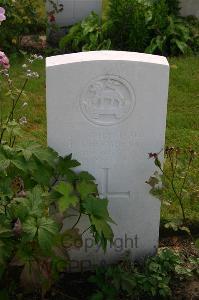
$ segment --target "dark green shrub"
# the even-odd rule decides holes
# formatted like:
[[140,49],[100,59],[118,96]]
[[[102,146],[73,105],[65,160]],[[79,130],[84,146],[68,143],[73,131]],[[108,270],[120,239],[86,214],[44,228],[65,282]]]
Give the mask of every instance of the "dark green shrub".
[[114,49],[132,51],[143,52],[147,46],[149,42],[148,21],[149,16],[148,14],[149,10],[149,6],[145,3],[137,0],[110,0],[108,15],[109,25],[109,35],[111,39],[112,43]]
[[97,15],[93,13],[81,22],[71,27],[68,34],[60,40],[60,49],[65,52],[74,52],[96,50],[109,49],[129,51],[143,52],[168,56],[174,56],[191,53],[197,53],[199,50],[199,28],[197,20],[188,21],[184,18],[177,16],[178,12],[178,1],[172,2],[168,0],[110,0],[106,19],[101,21]]
[[197,17],[191,16],[189,16],[184,19],[189,27],[191,33],[191,37],[190,46],[194,53],[198,54],[199,52],[199,19]]
[[166,0],[157,0],[159,1],[154,1],[151,7],[151,19],[148,25],[148,29],[150,33],[151,40],[148,47],[144,50],[148,53],[159,54],[167,56],[175,56],[181,54],[185,54],[191,52],[191,46],[194,42],[190,31],[190,27],[188,23],[184,21],[184,19],[171,14]]
[[105,23],[102,24],[99,16],[93,12],[81,22],[71,27],[67,35],[61,39],[59,44],[60,48],[66,52],[78,52],[83,51],[102,50],[106,50],[110,49],[111,43],[110,39],[107,36],[107,27],[106,29],[107,24]]
[[[134,265],[129,261],[123,262],[119,265],[113,266],[106,268],[100,268],[97,270],[95,275],[90,278],[90,281],[96,285],[97,289],[95,293],[91,296],[90,300],[102,300],[106,299],[111,300],[117,300],[124,299],[128,300],[151,299],[171,299],[172,291],[172,284],[175,278],[179,283],[179,281],[189,277],[194,276],[199,265],[199,263],[196,257],[190,257],[187,261],[178,254],[169,249],[163,249],[154,257],[148,257],[142,265]],[[190,268],[186,268],[188,264]]]
[[166,1],[168,8],[169,14],[176,15],[177,17],[180,13],[180,9],[181,9],[180,5],[180,1],[178,0],[166,0]]
[[184,22],[181,19],[173,17],[172,16],[172,15],[167,17],[168,25],[160,31],[159,30],[154,28],[153,33],[153,37],[150,44],[146,49],[145,51],[148,53],[165,55],[166,56],[176,56],[180,54],[186,54],[192,52],[192,50],[190,46],[193,42],[190,31],[189,26]]

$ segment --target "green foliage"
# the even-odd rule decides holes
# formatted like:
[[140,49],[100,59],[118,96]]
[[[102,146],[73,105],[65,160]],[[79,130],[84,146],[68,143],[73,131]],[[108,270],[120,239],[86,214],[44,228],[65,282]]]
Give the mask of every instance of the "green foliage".
[[107,241],[112,241],[113,235],[112,230],[109,224],[109,223],[113,223],[113,220],[109,216],[107,207],[108,205],[108,200],[106,199],[101,199],[99,202],[99,199],[94,197],[93,195],[89,195],[84,201],[83,206],[89,217],[90,221],[92,225],[91,230],[95,238],[96,243],[100,243],[105,252],[107,244]]
[[150,33],[151,37],[151,41],[149,46],[144,50],[149,53],[161,54],[166,56],[173,55],[184,54],[191,51],[190,45],[192,40],[192,38],[189,26],[181,17],[177,17],[170,13],[169,9],[165,0],[161,0],[159,1],[155,1],[151,8],[152,17],[148,25],[149,25],[148,29]]
[[[107,210],[108,201],[105,199],[99,199],[96,185],[92,176],[86,172],[76,173],[72,170],[74,166],[79,165],[77,161],[72,159],[71,155],[64,158],[58,156],[58,154],[51,149],[47,148],[31,143],[31,145],[20,145],[20,147],[10,147],[6,144],[0,145],[0,180],[1,184],[0,189],[0,269],[4,270],[1,275],[1,279],[5,282],[5,278],[9,279],[11,270],[15,267],[20,267],[21,277],[24,285],[41,288],[45,291],[49,288],[51,284],[56,277],[58,272],[64,270],[69,260],[67,251],[73,246],[77,245],[76,241],[81,239],[81,235],[76,233],[76,227],[78,223],[76,220],[73,227],[62,232],[63,220],[69,215],[69,209],[74,208],[78,211],[77,218],[79,222],[79,214],[89,215],[90,223],[93,235],[97,243],[101,243],[105,250],[107,241],[112,241],[113,235],[109,222],[112,222]],[[55,221],[58,213],[61,217],[61,221]],[[71,233],[75,238],[71,243]],[[72,180],[70,174],[74,175]],[[70,229],[70,235],[67,233]],[[58,268],[61,264],[61,270]]]
[[121,50],[131,51],[144,52],[144,50],[147,46],[149,42],[150,38],[148,30],[149,12],[149,8],[148,4],[143,1],[133,0],[111,0],[109,5],[108,16],[108,32],[114,49]]
[[192,51],[197,52],[197,49],[195,49],[196,41],[190,25],[184,18],[179,17],[179,1],[161,0],[155,0],[151,6],[151,19],[148,25],[148,29],[150,33],[151,39],[149,46],[145,50],[146,52],[155,54],[159,54],[167,56],[175,56],[177,55],[191,53]]
[[147,258],[143,265],[133,265],[130,261],[125,261],[119,265],[106,268],[99,268],[94,275],[89,280],[97,286],[97,290],[89,300],[100,300],[107,299],[111,300],[128,299],[140,299],[144,298],[151,299],[157,298],[158,299],[169,299],[171,295],[172,282],[174,279],[181,280],[194,275],[199,265],[198,259],[194,257],[190,257],[188,261],[174,252],[168,249],[163,249],[154,257]]
[[180,8],[181,10],[180,4],[180,0],[166,0],[166,5],[167,3],[169,15],[173,15],[178,16],[180,13]]
[[81,22],[71,27],[67,35],[61,39],[60,44],[60,48],[65,51],[68,52],[93,51],[91,50],[106,50],[110,49],[111,43],[110,39],[106,37],[106,23],[102,24],[98,15],[93,12],[90,15]]
[[[113,234],[110,224],[112,222],[107,209],[108,199],[100,199],[94,177],[87,172],[75,172],[74,168],[81,164],[72,158],[72,154],[62,157],[51,149],[29,140],[22,142],[24,123],[28,122],[25,117],[15,118],[18,107],[21,111],[24,90],[30,78],[37,78],[38,74],[29,69],[29,65],[24,65],[26,75],[21,91],[14,86],[7,69],[1,69],[1,81],[5,81],[8,89],[6,106],[0,105],[1,116],[0,121],[0,289],[4,288],[9,290],[10,281],[16,281],[16,286],[22,285],[25,290],[38,290],[44,295],[58,277],[59,273],[65,271],[70,261],[68,251],[73,247],[82,247],[82,234],[90,229],[96,242],[101,244],[105,251],[108,241],[112,242]],[[80,233],[77,227],[82,215],[89,216],[90,226]],[[64,220],[71,217],[70,209],[74,209],[74,225],[68,228],[64,224]],[[28,61],[32,64],[34,60],[41,59],[39,55],[32,55]],[[17,274],[16,278],[12,274]]]
[[7,16],[6,22],[2,23],[0,33],[0,43],[2,48],[3,46],[4,51],[12,51],[18,49],[20,43],[20,39],[23,35],[36,34],[43,32],[45,35],[46,29],[45,2],[46,1],[40,0],[20,0],[16,1],[8,0],[0,0],[0,6],[4,7],[6,11],[6,18]]
[[99,16],[94,13],[92,13],[83,21],[72,26],[66,36],[61,39],[60,44],[60,49],[66,52],[74,52],[95,50],[108,49],[143,52],[165,55],[165,56],[185,54],[193,52],[198,54],[199,46],[199,30],[197,21],[188,22],[186,19],[179,16],[179,0],[110,0],[107,12],[107,17],[101,21]]
[[185,20],[187,25],[189,28],[191,35],[190,46],[193,52],[195,53],[199,53],[199,19],[193,16],[188,16]]
[[[150,185],[152,189],[152,193],[158,197],[160,190],[164,190],[170,188],[172,191],[172,199],[177,200],[179,207],[182,216],[180,220],[175,220],[175,218],[170,222],[165,225],[166,228],[170,228],[174,230],[174,231],[181,230],[191,234],[188,225],[184,203],[186,199],[191,197],[194,192],[194,190],[198,188],[198,183],[192,182],[192,176],[190,171],[193,164],[198,157],[198,153],[191,149],[185,150],[179,148],[171,147],[167,147],[165,151],[166,157],[168,163],[164,168],[163,164],[159,161],[159,153],[149,153],[149,158],[154,158],[154,163],[157,168],[159,172],[155,172],[154,174],[146,183]],[[161,183],[161,186],[158,184]]]

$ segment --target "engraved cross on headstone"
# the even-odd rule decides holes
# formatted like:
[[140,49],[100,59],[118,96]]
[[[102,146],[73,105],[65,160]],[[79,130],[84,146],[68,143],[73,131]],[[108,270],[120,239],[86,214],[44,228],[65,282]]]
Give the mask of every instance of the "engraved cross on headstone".
[[131,193],[130,191],[126,192],[113,192],[115,193],[109,192],[109,173],[110,169],[108,168],[103,168],[102,171],[103,169],[103,173],[102,188],[102,192],[101,196],[104,198],[116,197],[121,198],[125,198],[129,200],[130,198],[130,193]]

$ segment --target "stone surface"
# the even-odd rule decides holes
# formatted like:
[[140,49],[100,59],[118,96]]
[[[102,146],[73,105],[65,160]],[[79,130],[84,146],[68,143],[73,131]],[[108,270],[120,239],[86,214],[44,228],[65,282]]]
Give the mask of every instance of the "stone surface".
[[[80,21],[89,15],[91,11],[93,11],[99,14],[101,14],[102,6],[102,0],[59,0],[55,1],[57,5],[63,4],[64,8],[63,11],[55,15],[57,25],[66,26],[71,25],[79,21]],[[52,6],[48,1],[47,3],[47,11],[51,11],[52,10]]]
[[181,14],[184,16],[193,15],[199,18],[199,1],[197,0],[181,0],[180,3],[181,10]]
[[[105,255],[100,249],[95,247],[89,233],[84,235],[84,247],[80,250],[73,250],[70,255],[74,260],[73,270],[79,267],[83,269],[100,263],[113,262],[123,257],[126,251],[130,250],[130,257],[136,258],[155,253],[158,244],[159,232],[160,202],[149,193],[150,187],[144,182],[154,173],[155,169],[153,161],[148,159],[148,153],[161,151],[164,147],[166,120],[169,73],[169,66],[167,60],[163,57],[137,53],[110,51],[100,51],[98,52],[88,52],[51,57],[47,58],[47,102],[48,144],[62,155],[73,153],[73,157],[79,160],[82,164],[81,169],[88,171],[95,176],[102,196],[107,197],[110,201],[109,209],[110,214],[117,224],[113,226],[115,237],[113,243]],[[80,227],[81,231],[88,227],[86,217],[81,222]],[[73,219],[70,224],[75,224]]]

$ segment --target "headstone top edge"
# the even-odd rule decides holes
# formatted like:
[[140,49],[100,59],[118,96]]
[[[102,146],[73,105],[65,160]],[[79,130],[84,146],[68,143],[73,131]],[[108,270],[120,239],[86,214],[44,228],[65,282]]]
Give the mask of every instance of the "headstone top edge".
[[62,65],[82,62],[99,61],[117,61],[126,61],[139,62],[148,63],[167,66],[169,67],[169,64],[167,58],[163,56],[142,53],[123,51],[118,51],[108,50],[106,51],[95,51],[83,52],[67,54],[48,57],[46,59],[46,68],[50,67]]

